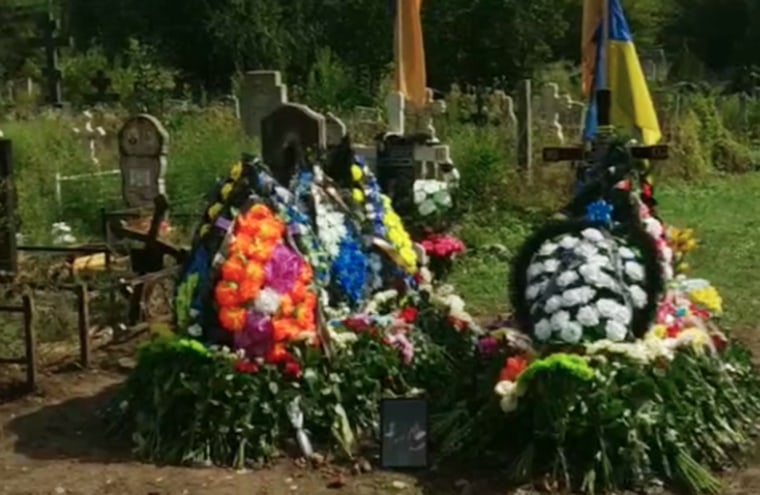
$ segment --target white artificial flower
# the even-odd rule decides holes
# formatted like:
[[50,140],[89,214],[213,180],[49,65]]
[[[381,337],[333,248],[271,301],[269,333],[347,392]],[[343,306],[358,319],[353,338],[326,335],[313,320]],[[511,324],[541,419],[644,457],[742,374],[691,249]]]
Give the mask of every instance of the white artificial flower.
[[616,301],[607,298],[603,298],[596,302],[596,308],[600,315],[605,318],[611,319],[617,311],[619,305]]
[[645,229],[650,236],[657,239],[663,236],[664,230],[662,224],[656,219],[652,217],[648,217],[643,221]]
[[280,302],[280,295],[274,290],[267,287],[260,291],[255,301],[254,306],[258,312],[269,315],[276,313],[279,308]]
[[543,262],[534,262],[528,267],[527,272],[527,277],[530,281],[540,275],[543,271]]
[[516,410],[518,406],[518,398],[516,394],[512,394],[507,396],[502,397],[500,401],[500,407],[504,413],[508,413],[512,412]]
[[580,241],[578,238],[570,235],[565,235],[560,241],[559,245],[564,249],[573,249]]
[[442,190],[434,194],[433,200],[438,204],[444,207],[448,207],[452,205],[452,200],[449,191],[441,189]]
[[577,248],[577,253],[585,258],[589,258],[590,257],[598,254],[599,252],[598,248],[594,245],[587,242],[581,242]]
[[554,273],[559,267],[560,263],[557,259],[550,258],[545,261],[543,265],[544,265],[544,272],[549,273]]
[[603,273],[601,270],[601,266],[597,264],[590,264],[586,263],[579,268],[578,271],[583,278],[586,283],[592,285],[601,286],[601,282]]
[[538,283],[530,285],[526,290],[526,298],[530,301],[534,300],[541,292],[544,288],[547,283],[543,282],[542,283]]
[[608,320],[605,327],[606,334],[606,338],[614,342],[620,342],[624,341],[627,335],[628,331],[626,326],[618,322],[613,320]]
[[574,307],[585,303],[584,298],[584,294],[580,287],[575,289],[570,289],[563,292],[562,297],[562,306],[568,308]]
[[187,330],[188,334],[193,337],[201,337],[203,333],[203,330],[200,324],[193,324],[193,325],[189,326]]
[[427,196],[425,192],[421,187],[417,187],[417,186],[420,181],[416,181],[418,182],[415,182],[414,193],[414,202],[418,205],[424,201],[426,197]]
[[436,205],[433,200],[428,198],[423,201],[423,202],[419,204],[418,209],[419,213],[423,216],[427,216],[433,214],[436,210]]
[[564,288],[576,282],[579,278],[578,274],[574,270],[569,270],[564,272],[557,277],[557,285],[562,288]]
[[501,380],[495,385],[494,391],[498,396],[503,397],[511,395],[515,393],[517,386],[515,382],[507,380]]
[[592,306],[587,305],[580,308],[576,315],[576,320],[582,325],[586,327],[594,327],[598,325],[600,321],[599,316],[599,312]]
[[579,343],[583,335],[583,330],[582,326],[578,323],[571,321],[564,325],[560,333],[560,337],[563,341],[572,344]]
[[624,264],[624,269],[627,276],[634,281],[643,281],[645,276],[644,269],[642,265],[634,261],[629,261]]
[[599,243],[605,240],[603,233],[597,229],[593,228],[587,228],[581,232],[584,238],[594,243]]
[[541,245],[541,247],[538,253],[541,256],[549,256],[555,253],[558,247],[559,246],[555,243],[548,241]]
[[621,258],[626,259],[635,259],[636,257],[635,253],[629,248],[625,246],[621,246],[618,250],[618,253]]
[[570,321],[570,313],[566,311],[558,311],[552,315],[551,320],[551,326],[553,331],[561,331]]
[[635,308],[640,309],[647,305],[648,298],[647,294],[639,285],[633,285],[629,287],[629,293],[632,301]]
[[587,264],[596,265],[602,267],[610,267],[612,263],[609,257],[601,254],[597,254],[589,257],[586,261]]
[[544,311],[549,314],[554,313],[562,307],[563,302],[563,298],[556,295],[552,295],[546,302],[544,307]]
[[536,338],[540,341],[547,341],[551,337],[552,333],[551,323],[547,319],[543,319],[534,325],[534,334]]
[[612,316],[612,319],[617,322],[627,326],[631,323],[632,318],[632,314],[629,308],[623,305],[618,304],[616,309]]

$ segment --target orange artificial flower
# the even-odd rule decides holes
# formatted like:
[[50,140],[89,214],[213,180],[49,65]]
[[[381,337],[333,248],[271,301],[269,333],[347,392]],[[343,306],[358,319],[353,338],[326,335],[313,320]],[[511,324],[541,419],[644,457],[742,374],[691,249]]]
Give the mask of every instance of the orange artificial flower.
[[295,307],[292,297],[288,294],[281,295],[280,304],[280,314],[284,317],[290,317],[294,313]]
[[310,330],[314,325],[314,313],[313,308],[309,308],[304,304],[297,306],[294,316],[295,320],[300,327],[306,330]]
[[527,359],[521,356],[511,357],[506,360],[505,365],[500,372],[499,381],[507,381],[514,382],[525,369],[527,367],[528,363]]
[[311,267],[308,263],[303,263],[301,271],[299,276],[299,280],[305,284],[310,283],[313,277],[313,271]]
[[265,361],[272,364],[277,364],[289,359],[290,355],[287,351],[284,344],[278,343],[274,345],[268,350],[265,356]]
[[248,277],[241,282],[239,286],[239,294],[242,301],[243,302],[253,301],[258,295],[263,285],[263,278],[259,279]]
[[307,292],[304,297],[303,304],[308,309],[313,313],[317,306],[317,295],[313,292]]
[[305,284],[300,281],[296,281],[290,293],[291,298],[294,304],[298,304],[305,300],[307,293],[307,288]]
[[285,229],[284,223],[276,219],[272,219],[258,224],[258,233],[257,237],[265,241],[272,241],[279,240],[284,233]]
[[258,235],[262,223],[273,219],[273,214],[267,207],[261,204],[257,204],[252,207],[246,212],[238,216],[236,220],[235,233],[248,235],[254,237]]
[[298,324],[293,318],[281,318],[279,319],[274,319],[272,323],[273,325],[273,340],[276,342],[283,342],[290,341],[299,335],[300,331]]
[[244,308],[240,307],[222,307],[219,311],[218,316],[220,325],[226,330],[233,332],[240,332],[244,328],[246,321],[246,312]]
[[245,279],[246,271],[246,263],[240,256],[232,256],[225,260],[221,267],[221,275],[223,280],[240,283]]
[[239,305],[242,301],[238,290],[238,286],[236,283],[222,280],[215,286],[214,297],[216,304],[220,307],[230,307]]
[[246,279],[254,280],[262,286],[265,280],[265,275],[264,268],[261,263],[253,262],[249,262],[246,266]]

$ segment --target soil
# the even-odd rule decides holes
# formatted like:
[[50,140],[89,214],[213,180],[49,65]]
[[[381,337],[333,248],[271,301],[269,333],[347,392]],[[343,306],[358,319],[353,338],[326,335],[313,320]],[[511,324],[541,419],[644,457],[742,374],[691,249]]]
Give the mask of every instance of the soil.
[[[125,378],[132,363],[133,345],[105,347],[95,353],[94,365],[87,371],[70,366],[46,371],[40,378],[40,386],[34,394],[12,397],[13,389],[0,390],[0,495],[101,495],[287,495],[296,494],[321,495],[333,494],[362,495],[504,495],[505,491],[481,473],[429,473],[424,476],[378,471],[354,475],[350,466],[327,465],[320,468],[305,467],[294,460],[285,460],[265,469],[250,471],[235,471],[217,468],[186,468],[155,466],[135,462],[126,447],[110,444],[103,432],[103,424],[98,413]],[[734,495],[755,495],[760,493],[760,462],[752,462],[746,469],[726,476],[727,493]],[[760,356],[760,339],[746,339],[755,352]],[[512,495],[531,495],[538,492],[524,488],[513,491]]]

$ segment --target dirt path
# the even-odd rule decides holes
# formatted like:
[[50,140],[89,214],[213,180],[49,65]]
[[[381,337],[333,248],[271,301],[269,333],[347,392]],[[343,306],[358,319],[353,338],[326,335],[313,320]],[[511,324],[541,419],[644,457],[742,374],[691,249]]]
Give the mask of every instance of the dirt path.
[[[330,467],[319,470],[302,468],[287,459],[266,470],[239,472],[215,468],[193,468],[159,467],[135,462],[125,448],[109,444],[103,432],[103,425],[97,413],[125,378],[125,371],[117,366],[131,353],[128,348],[98,354],[98,362],[92,371],[61,371],[43,376],[39,393],[0,405],[0,495],[195,495],[290,495],[295,494],[320,495],[334,494],[361,495],[505,495],[505,491],[489,488],[487,480],[466,487],[454,482],[454,478],[433,474],[424,480],[398,473],[376,472],[353,477],[346,468]],[[747,469],[726,477],[727,493],[733,495],[756,495],[760,493],[760,462],[753,462]],[[517,490],[514,495],[532,495],[534,490]],[[760,344],[760,339],[746,339],[752,344]],[[340,487],[332,486],[338,478],[343,481]]]

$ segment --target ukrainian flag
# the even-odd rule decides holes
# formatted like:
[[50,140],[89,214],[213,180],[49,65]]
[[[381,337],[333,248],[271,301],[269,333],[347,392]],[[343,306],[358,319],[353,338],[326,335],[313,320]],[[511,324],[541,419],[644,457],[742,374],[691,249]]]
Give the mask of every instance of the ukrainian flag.
[[421,18],[422,0],[389,0],[389,10],[394,19],[394,47],[395,69],[395,90],[403,94],[408,102],[416,106],[424,106],[426,102],[426,69]]
[[[595,136],[597,129],[597,110],[594,94],[597,89],[610,89],[612,97],[610,123],[620,129],[631,132],[647,145],[656,144],[662,137],[654,106],[636,51],[631,34],[620,0],[585,0],[584,11],[582,44],[583,88],[589,103],[587,111],[583,138],[588,140]],[[607,34],[601,20],[606,17],[608,23]],[[601,46],[600,40],[607,35],[606,46]]]

